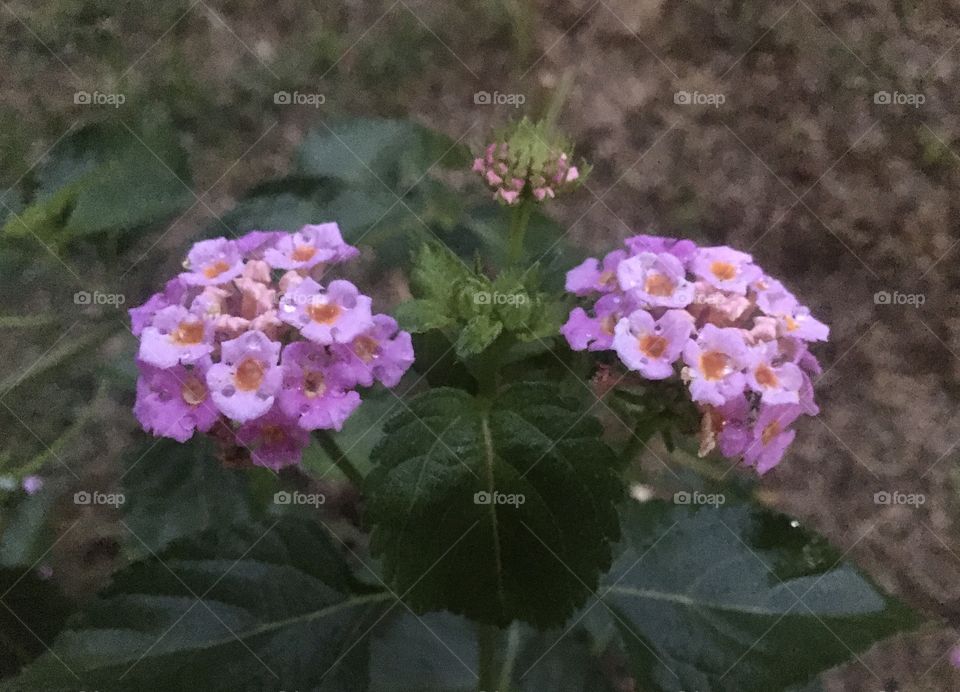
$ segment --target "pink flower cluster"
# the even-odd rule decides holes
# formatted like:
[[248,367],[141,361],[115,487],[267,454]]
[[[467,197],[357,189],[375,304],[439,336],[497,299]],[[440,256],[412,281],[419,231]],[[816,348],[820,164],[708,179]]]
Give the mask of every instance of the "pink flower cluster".
[[796,433],[788,427],[801,415],[817,415],[811,377],[822,372],[807,343],[828,340],[829,327],[816,319],[780,282],[764,273],[748,254],[725,247],[700,247],[689,241],[640,234],[625,240],[626,250],[615,250],[601,260],[590,258],[566,274],[566,289],[579,296],[600,294],[589,311],[575,307],[561,331],[574,350],[614,350],[624,365],[649,380],[660,380],[676,376],[688,385],[690,396],[702,412],[701,455],[717,446],[725,456],[741,459],[761,475],[778,464]]
[[525,188],[529,187],[530,194],[538,202],[551,198],[568,189],[579,179],[579,168],[570,164],[568,154],[560,152],[541,165],[532,166],[528,163],[517,163],[510,154],[510,147],[506,142],[490,143],[486,149],[483,157],[476,158],[473,165],[473,171],[480,173],[486,182],[494,191],[494,199],[499,199],[510,205],[518,203]]
[[309,430],[339,429],[361,402],[356,386],[372,387],[375,380],[390,388],[396,385],[414,360],[411,339],[390,316],[372,313],[372,301],[347,280],[319,283],[328,266],[357,257],[358,250],[344,242],[336,223],[305,226],[296,233],[253,231],[234,241],[221,238],[197,242],[186,257],[185,270],[141,306],[131,309],[132,331],[139,339],[137,396],[134,411],[145,431],[184,442],[197,431],[210,434],[222,442],[250,450],[252,463],[276,469],[299,462],[303,448],[309,443]]

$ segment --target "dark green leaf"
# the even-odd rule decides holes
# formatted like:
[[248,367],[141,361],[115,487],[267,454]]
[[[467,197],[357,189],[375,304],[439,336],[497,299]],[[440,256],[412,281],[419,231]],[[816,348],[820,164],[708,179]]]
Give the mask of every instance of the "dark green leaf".
[[478,667],[474,625],[465,619],[446,613],[429,613],[419,618],[401,608],[402,614],[385,622],[371,643],[370,692],[475,692],[477,684],[476,672]]
[[44,642],[52,641],[62,626],[72,605],[53,584],[40,578],[32,569],[28,571],[24,568],[15,570],[3,568],[0,572],[0,592],[3,596],[3,605],[0,609],[0,678],[15,674],[21,667],[44,652]]
[[345,564],[324,534],[304,521],[282,521],[275,525],[257,525],[206,534],[193,541],[174,544],[159,556],[133,565],[116,575],[111,588],[75,618],[53,644],[54,653],[39,658],[16,679],[0,685],[2,690],[162,690],[251,691],[291,689],[343,692],[366,689],[368,632],[392,597],[383,594],[349,595],[350,578]]
[[412,122],[374,118],[359,118],[319,127],[307,135],[298,156],[298,170],[308,175],[333,177],[355,184],[379,184],[399,193],[417,182],[434,165],[445,167],[464,167],[470,158],[465,146],[456,144],[450,138]]
[[135,536],[128,543],[129,550],[136,555],[159,551],[175,540],[193,535],[214,527],[228,526],[251,518],[251,503],[247,488],[247,477],[238,471],[225,469],[215,460],[211,444],[196,437],[187,443],[181,444],[169,439],[150,440],[127,460],[128,471],[124,476],[124,521]]
[[778,690],[800,683],[864,650],[880,639],[916,625],[917,616],[892,599],[885,596],[848,564],[840,562],[834,552],[828,560],[820,547],[811,552],[803,549],[814,539],[780,515],[742,505],[689,507],[655,501],[629,507],[624,524],[626,547],[600,588],[603,600],[613,612],[636,677],[646,686],[659,690],[699,689],[744,692]]
[[[71,237],[102,232],[134,229],[166,219],[187,206],[192,199],[186,153],[176,140],[173,130],[162,121],[147,121],[136,132],[117,125],[99,123],[88,126],[66,137],[52,151],[37,175],[39,184],[34,205],[24,211],[23,218],[30,224],[37,224],[36,233],[42,237],[64,236]],[[11,232],[16,232],[16,219],[11,222]],[[57,228],[50,227],[56,221]]]
[[25,569],[35,564],[49,548],[56,539],[55,532],[51,529],[48,520],[59,493],[60,488],[48,481],[42,492],[32,495],[20,492],[7,500],[11,506],[5,506],[0,521],[0,567],[21,567]]
[[[385,426],[385,436],[371,456],[377,465],[367,480],[372,552],[382,558],[385,577],[419,611],[442,608],[485,622],[504,624],[516,618],[540,625],[558,625],[592,592],[600,572],[610,562],[610,541],[618,535],[618,522],[614,505],[622,493],[614,454],[599,440],[600,426],[551,385],[518,384],[510,387],[487,405],[458,389],[434,389],[414,399]],[[495,492],[498,502],[486,502]]]

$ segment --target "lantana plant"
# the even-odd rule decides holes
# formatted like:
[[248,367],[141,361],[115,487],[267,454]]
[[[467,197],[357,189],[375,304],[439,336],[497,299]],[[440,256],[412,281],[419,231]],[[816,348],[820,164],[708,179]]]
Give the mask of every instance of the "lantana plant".
[[131,310],[132,332],[139,337],[137,398],[134,411],[146,431],[184,443],[196,432],[212,434],[230,449],[240,446],[249,451],[249,462],[276,470],[299,462],[312,430],[339,430],[361,401],[357,386],[369,387],[377,380],[389,388],[397,384],[414,359],[409,333],[399,331],[394,318],[372,312],[372,300],[347,280],[333,279],[320,284],[332,265],[353,259],[359,250],[345,243],[335,222],[306,226],[292,233],[254,231],[234,240],[219,238],[197,242],[186,257],[184,270],[143,305]]
[[[798,689],[816,674],[917,621],[909,610],[877,589],[824,540],[758,502],[757,485],[791,461],[790,445],[818,410],[814,388],[829,327],[747,252],[645,231],[590,259],[546,212],[553,200],[588,184],[590,169],[548,122],[523,120],[499,132],[469,156],[451,140],[408,123],[366,120],[308,136],[295,176],[259,187],[216,229],[183,249],[183,269],[151,284],[157,292],[129,311],[136,379],[132,412],[148,438],[124,474],[123,526],[133,536],[131,564],[117,571],[109,588],[72,618],[48,655],[29,665],[8,689],[165,689],[374,691],[717,690],[744,692]],[[469,171],[474,185],[461,191],[436,180],[415,184],[436,163]],[[324,504],[324,491],[346,487],[349,506]],[[22,485],[31,500],[45,497],[49,484],[34,479]],[[388,278],[399,304],[380,299],[376,278]],[[357,148],[369,154],[355,166],[344,163]]]

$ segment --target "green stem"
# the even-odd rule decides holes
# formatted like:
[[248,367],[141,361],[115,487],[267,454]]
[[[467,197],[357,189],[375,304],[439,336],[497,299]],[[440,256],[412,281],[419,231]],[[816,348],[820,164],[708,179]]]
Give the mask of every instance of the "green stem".
[[496,654],[498,631],[495,626],[479,624],[477,632],[479,667],[478,692],[494,692],[498,681],[496,670]]
[[534,204],[533,200],[524,197],[513,211],[509,233],[509,239],[508,262],[511,265],[518,263],[523,255],[523,250],[524,238],[526,230]]
[[349,481],[358,488],[362,487],[364,481],[364,477],[341,449],[339,445],[327,431],[319,431],[315,436],[321,447],[333,462]]
[[499,683],[497,688],[498,692],[508,692],[511,684],[513,674],[513,670],[519,648],[520,640],[519,623],[515,622],[509,627],[508,634],[507,649],[500,676]]
[[556,124],[559,118],[560,112],[565,104],[573,85],[575,74],[574,68],[568,68],[563,74],[547,105],[543,119],[546,130],[551,135],[555,132]]
[[0,328],[11,328],[9,329],[42,327],[52,324],[56,324],[59,320],[58,316],[51,314],[41,314],[37,315],[6,315],[0,316]]

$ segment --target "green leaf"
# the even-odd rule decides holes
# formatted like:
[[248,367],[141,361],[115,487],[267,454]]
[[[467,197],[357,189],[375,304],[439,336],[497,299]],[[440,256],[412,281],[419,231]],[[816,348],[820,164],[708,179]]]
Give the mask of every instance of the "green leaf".
[[57,634],[67,617],[71,604],[51,582],[43,580],[32,570],[25,573],[23,568],[15,570],[0,567],[0,591],[3,595],[3,606],[0,610],[0,679],[15,674],[24,665],[45,651],[43,642],[51,641]]
[[469,152],[465,146],[456,144],[449,137],[409,121],[374,118],[356,118],[315,129],[308,134],[300,149],[297,166],[300,172],[308,175],[333,177],[353,184],[382,185],[400,194],[416,182],[434,165],[449,168],[465,167],[469,160]]
[[222,527],[248,520],[252,517],[251,500],[247,487],[247,478],[244,474],[223,468],[214,457],[211,443],[196,437],[184,445],[171,439],[152,440],[140,448],[126,461],[127,473],[123,476],[124,502],[124,521],[134,536],[128,542],[128,550],[135,555],[143,555],[149,551],[158,552],[172,542],[218,526]]
[[907,608],[882,593],[833,551],[826,553],[821,544],[783,516],[744,505],[679,507],[655,501],[629,507],[624,517],[625,548],[599,590],[606,605],[612,610],[635,675],[644,686],[658,690],[699,689],[744,692],[778,690],[803,682],[887,636],[914,626],[919,620]]
[[580,626],[567,631],[523,631],[517,659],[513,666],[513,688],[522,692],[541,692],[546,689],[555,692],[615,692],[610,683],[611,671],[603,669],[601,663],[591,650],[589,634]]
[[475,674],[478,667],[474,625],[465,619],[446,613],[429,613],[419,618],[401,608],[402,614],[385,622],[371,642],[370,692],[475,692],[477,684]]
[[499,335],[503,328],[503,323],[491,319],[485,315],[480,315],[471,319],[462,330],[455,344],[457,356],[462,360],[479,354],[491,345]]
[[410,279],[412,289],[418,296],[440,302],[449,302],[453,292],[458,285],[470,276],[462,260],[445,248],[432,244],[424,244],[417,253]]
[[367,632],[393,597],[383,593],[350,596],[351,580],[345,564],[324,533],[306,522],[285,520],[273,525],[254,525],[206,534],[195,540],[175,544],[155,558],[136,563],[116,575],[110,589],[74,618],[52,646],[54,652],[35,661],[17,678],[0,685],[1,690],[134,690],[147,689],[232,691],[298,689],[338,692],[365,690],[367,674]]
[[[137,229],[169,218],[185,207],[192,198],[186,153],[176,140],[173,130],[163,120],[145,121],[136,132],[115,124],[95,123],[69,135],[57,144],[37,173],[38,187],[34,203],[20,215],[33,232],[43,238],[58,240],[98,233]],[[5,231],[21,235],[25,230],[16,218],[9,220]]]
[[420,333],[435,329],[443,329],[455,324],[454,318],[447,313],[448,306],[435,300],[427,299],[415,299],[403,303],[397,306],[393,313],[401,328],[412,333]]
[[513,331],[525,328],[535,310],[540,302],[539,296],[531,296],[523,282],[523,276],[520,271],[502,271],[492,283],[492,294],[491,298],[498,318],[508,330]]
[[5,506],[0,517],[0,567],[32,567],[40,559],[57,538],[48,521],[60,492],[61,488],[53,482],[47,482],[42,492],[31,495],[24,493],[17,493],[17,497],[12,497],[7,500],[11,506]]
[[[380,627],[371,645],[370,692],[474,692],[478,686],[479,667],[476,623],[448,613],[431,613],[418,617],[404,610],[400,615],[389,619]],[[499,690],[521,692],[613,692],[600,661],[591,650],[588,633],[581,627],[573,627],[570,632],[556,630],[540,631],[516,623],[508,629],[497,632],[493,669]]]
[[[367,479],[368,521],[372,526],[371,551],[382,559],[385,578],[417,611],[444,608],[480,621],[503,625],[517,618],[539,625],[559,625],[588,596],[611,559],[610,542],[619,534],[615,504],[622,494],[615,455],[599,439],[602,427],[552,385],[517,383],[486,404],[457,389],[435,389],[418,396],[385,425],[385,435],[371,457],[377,465]],[[484,503],[496,493],[497,502]]]

